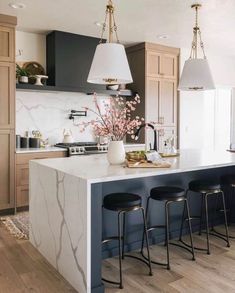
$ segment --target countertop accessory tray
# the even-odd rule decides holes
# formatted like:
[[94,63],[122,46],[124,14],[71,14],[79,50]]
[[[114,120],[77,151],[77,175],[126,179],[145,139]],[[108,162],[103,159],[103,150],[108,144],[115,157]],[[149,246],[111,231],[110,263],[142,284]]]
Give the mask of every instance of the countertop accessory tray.
[[129,168],[170,168],[171,166],[172,165],[168,162],[162,161],[164,162],[155,163],[144,161],[142,162],[141,160],[140,162],[126,161],[126,166]]
[[159,153],[161,156],[162,157],[164,158],[169,157],[176,157],[180,156],[180,153],[173,153],[169,154]]

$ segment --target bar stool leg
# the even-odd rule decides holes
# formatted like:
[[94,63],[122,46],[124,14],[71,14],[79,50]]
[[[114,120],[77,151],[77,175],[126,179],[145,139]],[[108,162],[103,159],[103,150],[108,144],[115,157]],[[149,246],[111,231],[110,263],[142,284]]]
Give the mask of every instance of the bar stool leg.
[[185,199],[184,204],[183,211],[181,223],[180,233],[179,237],[179,241],[182,241],[182,236],[184,223],[185,221],[185,213],[186,205],[186,201]]
[[209,234],[209,226],[208,211],[208,194],[206,193],[204,197],[205,203],[205,209],[206,223],[206,227],[207,243],[207,254],[210,255],[210,249]]
[[125,225],[126,221],[126,214],[124,211],[123,216],[123,228],[122,233],[123,237],[122,242],[122,259],[124,259],[125,242],[125,236],[126,232],[125,234],[126,230],[126,223]]
[[[146,239],[146,245],[148,258],[149,268],[150,269],[149,274],[151,276],[153,275],[152,271],[152,267],[150,254],[149,245],[148,232],[147,228],[146,217],[145,212],[143,206],[141,209],[143,218],[144,228],[144,232]],[[142,240],[142,244],[143,246],[143,242]],[[143,247],[142,248],[143,250]]]
[[120,283],[119,288],[122,289],[123,289],[122,271],[122,233],[121,228],[122,216],[123,212],[122,211],[118,213],[118,234],[119,250],[119,269],[120,279]]
[[[148,217],[148,213],[149,205],[150,197],[148,197],[147,202],[145,216],[146,222],[146,226],[147,224]],[[144,244],[145,230],[143,232],[142,241],[141,250],[141,254],[143,254]],[[148,226],[147,228],[147,237],[148,235]]]
[[215,222],[214,224],[215,220],[218,207],[219,195],[218,193],[214,196],[216,196],[215,204],[213,214],[212,221],[211,230],[214,231],[214,226]]
[[200,219],[199,230],[198,235],[201,236],[202,229],[202,225],[203,221],[202,222],[203,218],[203,214],[204,202],[204,196],[205,195],[201,194],[201,204]]
[[188,201],[189,200],[185,199],[185,205],[183,206],[186,206],[188,219],[188,224],[190,235],[190,239],[192,250],[192,260],[195,260],[194,246],[193,241],[192,230],[191,221],[189,208]]
[[223,203],[224,214],[225,226],[226,233],[227,243],[227,247],[230,247],[229,236],[228,227],[227,220],[227,216],[226,207],[224,193],[225,192],[221,191]]
[[169,221],[168,206],[169,202],[167,201],[166,200],[165,207],[165,217],[166,233],[166,239],[167,255],[167,269],[170,270],[170,266],[169,253]]

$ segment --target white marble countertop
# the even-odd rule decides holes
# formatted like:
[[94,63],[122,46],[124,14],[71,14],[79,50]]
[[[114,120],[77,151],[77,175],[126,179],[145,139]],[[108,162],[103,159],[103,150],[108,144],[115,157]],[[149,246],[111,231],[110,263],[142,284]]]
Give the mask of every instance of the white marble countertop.
[[207,169],[229,166],[235,166],[235,154],[224,150],[219,152],[191,150],[181,150],[179,157],[165,159],[171,163],[171,168],[153,168],[147,169],[141,168],[131,169],[124,166],[116,165],[109,165],[105,154],[72,157],[66,158],[48,159],[33,161],[37,164],[43,165],[54,169],[77,177],[81,179],[85,179],[89,183],[94,183],[112,181],[129,179],[160,175]]
[[52,146],[48,147],[42,148],[17,148],[15,152],[18,154],[30,153],[34,153],[49,152],[68,151],[66,149]]

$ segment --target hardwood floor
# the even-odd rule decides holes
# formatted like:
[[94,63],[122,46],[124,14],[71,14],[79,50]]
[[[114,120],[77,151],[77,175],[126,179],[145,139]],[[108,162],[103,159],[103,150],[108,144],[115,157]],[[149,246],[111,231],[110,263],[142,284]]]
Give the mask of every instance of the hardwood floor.
[[[170,246],[170,250],[171,270],[169,271],[164,267],[153,265],[153,271],[154,275],[151,278],[148,274],[148,267],[139,262],[129,258],[125,259],[123,264],[124,286],[123,291],[113,286],[106,283],[106,293],[148,293],[165,292],[173,293],[177,292],[186,293],[216,293],[235,292],[235,240],[231,240],[231,248],[227,248],[225,242],[215,237],[211,236],[211,255],[196,251],[196,261],[191,261],[191,255],[185,251],[174,246]],[[103,275],[107,278],[115,278],[118,282],[118,261],[116,257],[105,261],[103,268]],[[165,247],[161,246],[151,246],[151,256],[158,261],[164,262],[166,254]],[[194,233],[194,239],[195,245],[201,246],[206,244],[204,235],[199,237]],[[235,235],[235,228],[230,226],[230,233]]]
[[[195,262],[191,261],[191,256],[185,251],[174,246],[170,247],[171,255],[171,270],[169,271],[162,267],[153,265],[154,276],[148,276],[148,270],[146,266],[139,262],[130,258],[126,258],[123,263],[124,281],[124,289],[121,290],[114,286],[106,284],[106,293],[146,293],[167,292],[171,293],[180,292],[191,293],[211,292],[216,293],[235,292],[235,240],[231,240],[232,245],[230,249],[226,248],[224,242],[214,237],[211,237],[211,248],[212,254],[208,256],[203,252],[197,252]],[[0,293],[16,293],[37,292],[41,293],[68,292],[76,292],[34,248],[28,241],[14,239],[0,224]],[[116,257],[103,262],[103,275],[108,278],[118,278],[118,262]],[[161,246],[151,246],[151,256],[159,261],[165,261],[165,247]],[[205,237],[202,239],[195,234],[195,245],[205,245]],[[230,232],[235,234],[235,228],[230,227]]]
[[2,225],[0,225],[0,293],[27,293],[25,292],[49,293],[76,292],[57,272],[36,250],[27,240],[17,240],[8,233]]

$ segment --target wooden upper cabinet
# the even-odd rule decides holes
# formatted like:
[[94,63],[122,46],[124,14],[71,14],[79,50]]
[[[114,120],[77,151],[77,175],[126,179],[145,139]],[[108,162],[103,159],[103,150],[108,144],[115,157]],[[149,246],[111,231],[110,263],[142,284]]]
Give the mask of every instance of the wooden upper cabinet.
[[14,111],[15,107],[15,67],[14,63],[2,62],[0,62],[0,129],[10,128],[14,128],[14,119],[15,115]]
[[169,80],[165,79],[160,81],[160,88],[159,109],[159,123],[165,126],[176,126],[177,122],[177,82],[174,80]]
[[163,78],[176,79],[177,77],[178,66],[177,63],[177,56],[173,54],[163,53],[151,51],[147,51],[147,76],[150,77]]
[[150,77],[160,77],[160,58],[161,54],[153,51],[147,51],[147,68],[146,66],[147,76]]
[[10,27],[0,26],[0,61],[7,62],[14,62],[15,60],[15,46],[14,42],[15,38],[15,29],[12,27]]
[[1,173],[0,180],[0,209],[5,209],[10,208],[14,206],[14,175],[15,177],[14,167],[15,137],[14,130],[0,130],[0,150],[1,148],[0,157],[0,175]]
[[177,57],[176,55],[168,54],[161,54],[160,61],[160,73],[161,77],[173,79],[176,79],[177,77],[178,66],[177,65]]

